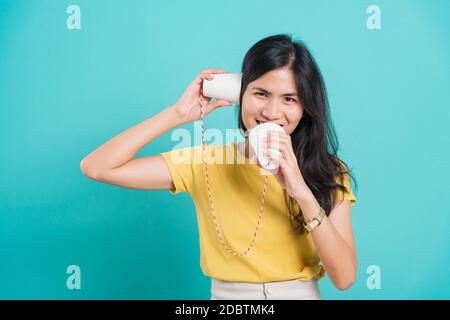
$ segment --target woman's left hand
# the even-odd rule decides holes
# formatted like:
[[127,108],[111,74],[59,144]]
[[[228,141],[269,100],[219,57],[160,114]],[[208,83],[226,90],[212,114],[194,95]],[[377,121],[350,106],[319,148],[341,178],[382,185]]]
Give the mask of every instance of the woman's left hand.
[[[293,149],[290,135],[283,132],[275,131],[268,131],[267,136],[266,143],[263,143],[262,149],[268,157],[276,161],[278,158],[279,167],[277,171],[274,175],[277,180],[292,198],[297,199],[305,195],[305,193],[309,191],[309,189],[304,180],[302,175]],[[281,151],[281,156],[277,157],[271,156],[271,154],[267,153],[267,149],[273,149]]]

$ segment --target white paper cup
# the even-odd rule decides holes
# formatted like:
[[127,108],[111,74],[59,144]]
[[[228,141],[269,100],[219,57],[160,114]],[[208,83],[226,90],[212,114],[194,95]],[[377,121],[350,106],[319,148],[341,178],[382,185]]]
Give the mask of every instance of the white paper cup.
[[242,73],[228,73],[224,74],[211,74],[214,78],[213,80],[209,80],[205,79],[203,82],[203,95],[210,98],[224,99],[230,101],[234,103],[238,103],[240,94],[241,86]]
[[271,155],[273,159],[269,159],[267,155],[263,153],[262,144],[266,138],[266,136],[268,131],[276,131],[285,132],[283,128],[278,124],[266,122],[258,125],[251,129],[249,135],[249,144],[252,149],[258,160],[258,164],[263,168],[268,171],[273,172],[277,170],[279,166],[279,159],[281,155],[280,151],[272,148],[267,150]]

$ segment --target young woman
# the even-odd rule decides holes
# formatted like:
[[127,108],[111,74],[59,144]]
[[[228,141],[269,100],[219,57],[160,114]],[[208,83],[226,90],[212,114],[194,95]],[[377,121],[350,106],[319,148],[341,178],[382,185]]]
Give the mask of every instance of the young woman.
[[[238,126],[246,133],[260,123],[273,122],[281,125],[285,132],[269,131],[265,148],[271,148],[277,144],[281,154],[278,171],[272,175],[263,176],[246,139],[240,143],[229,143],[219,146],[198,146],[179,149],[152,156],[134,157],[139,150],[165,132],[178,126],[201,119],[200,98],[208,104],[203,108],[205,116],[218,107],[233,105],[222,99],[213,100],[202,96],[202,83],[205,79],[212,80],[214,74],[228,72],[216,69],[205,70],[196,77],[176,103],[164,109],[159,113],[115,136],[83,159],[80,165],[84,175],[95,180],[127,188],[140,189],[168,189],[171,193],[188,192],[194,200],[199,228],[202,272],[212,278],[211,299],[321,299],[317,283],[327,272],[334,285],[343,291],[354,283],[357,266],[357,258],[351,221],[351,207],[356,201],[350,185],[350,174],[344,162],[337,157],[338,144],[334,132],[329,112],[325,86],[319,69],[305,45],[287,35],[274,35],[261,40],[252,46],[245,56],[242,67],[242,84],[238,109]],[[206,153],[214,158],[227,154],[227,161],[202,161]],[[240,156],[247,160],[243,164],[236,160]]]

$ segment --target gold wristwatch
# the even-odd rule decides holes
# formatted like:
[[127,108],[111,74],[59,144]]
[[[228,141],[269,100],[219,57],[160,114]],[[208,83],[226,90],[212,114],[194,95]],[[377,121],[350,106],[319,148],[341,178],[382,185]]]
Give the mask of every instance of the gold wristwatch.
[[309,232],[310,232],[321,224],[325,216],[325,212],[323,208],[321,206],[320,209],[318,216],[315,217],[307,222],[305,221],[303,225],[305,229]]

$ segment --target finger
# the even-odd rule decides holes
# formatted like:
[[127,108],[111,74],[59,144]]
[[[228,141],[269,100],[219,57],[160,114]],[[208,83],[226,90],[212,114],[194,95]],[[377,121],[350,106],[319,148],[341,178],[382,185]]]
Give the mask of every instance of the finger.
[[207,69],[202,71],[202,73],[228,73],[228,71],[222,69],[218,69],[210,68],[212,69]]
[[269,144],[268,145],[266,148],[267,149],[275,150],[278,151],[283,154],[284,153],[288,150],[287,149],[286,145],[282,144],[278,144],[275,142],[273,142]]
[[215,78],[211,74],[202,72],[203,73],[198,74],[194,80],[193,81],[194,84],[200,86],[202,86],[202,84],[205,79],[209,80],[213,80]]
[[[198,74],[192,82],[194,85],[195,86],[194,88],[195,92],[200,87],[202,86],[203,82],[205,79],[209,80],[213,80],[215,76],[211,75],[215,73],[219,74],[228,73],[228,71],[220,69],[205,69],[207,70],[203,70],[199,75]],[[197,86],[199,86],[199,87],[195,87]]]
[[199,76],[203,79],[211,80],[215,79],[214,78],[213,74],[224,74],[229,72],[221,69],[208,69],[203,71],[202,71]]
[[[283,158],[287,161],[290,159],[291,159],[296,163],[296,161],[294,161],[296,159],[295,155],[289,145],[284,143],[282,144],[277,144],[273,141],[266,146],[267,147],[262,147],[263,150],[273,149],[278,150],[281,154],[281,156],[277,155],[280,159]],[[274,157],[269,157],[272,158]]]
[[285,147],[289,148],[289,143],[291,142],[284,140],[271,139],[267,141],[263,141],[262,145],[271,148],[278,148]]
[[272,137],[285,140],[289,140],[290,138],[290,136],[285,133],[278,131],[273,130],[269,130],[268,132],[267,130],[267,135],[271,137]]
[[212,98],[204,96],[202,96],[203,101],[203,105],[208,104],[211,100]]
[[215,101],[219,103],[219,105],[233,105],[233,102],[225,99],[218,99]]
[[204,80],[210,80],[210,81],[214,79],[214,76],[210,73],[204,73],[206,72],[202,73],[201,72],[200,77]]
[[286,132],[280,132],[279,138],[280,136],[280,141],[282,141],[282,143],[285,143],[290,151],[294,154],[292,140],[290,135],[285,133]]
[[279,134],[279,132],[273,131],[268,131],[264,140],[268,145],[269,143],[273,145],[273,143],[280,142],[282,141],[282,139]]
[[[200,73],[193,82],[196,85],[194,86],[199,86],[195,89],[198,90],[198,88],[202,88],[203,86],[203,82],[206,80],[211,81],[215,78],[214,77],[212,74],[208,73]],[[208,102],[210,100],[209,98]]]
[[278,144],[283,144],[287,145],[290,150],[291,148],[293,153],[293,151],[292,144],[290,136],[284,133],[276,131],[269,131],[270,135],[269,134],[267,140],[268,142],[273,141],[277,141],[280,143]]

